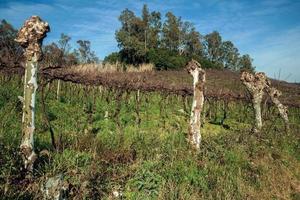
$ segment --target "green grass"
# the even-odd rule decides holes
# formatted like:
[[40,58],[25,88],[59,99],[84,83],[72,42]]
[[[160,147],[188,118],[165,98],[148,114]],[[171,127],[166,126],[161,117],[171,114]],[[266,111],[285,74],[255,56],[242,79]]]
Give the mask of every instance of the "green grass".
[[36,163],[33,177],[27,178],[19,171],[22,164],[18,151],[21,138],[21,119],[22,109],[17,97],[22,95],[22,83],[18,77],[13,77],[0,83],[0,191],[1,199],[41,199],[42,195],[40,188],[47,178],[62,173],[70,185],[70,199],[113,199],[113,190],[122,193],[123,199],[298,199],[300,195],[300,158],[299,137],[300,109],[290,108],[291,130],[289,134],[285,133],[282,122],[275,109],[264,110],[265,119],[262,133],[255,135],[251,133],[252,111],[250,106],[241,102],[229,102],[227,109],[227,117],[222,124],[224,101],[215,101],[205,102],[205,118],[202,133],[201,151],[197,153],[190,148],[186,140],[190,108],[184,108],[182,97],[172,96],[166,97],[158,93],[141,93],[140,115],[141,123],[137,123],[135,92],[124,93],[120,105],[120,113],[116,113],[118,105],[115,98],[117,91],[89,87],[63,82],[60,100],[56,100],[56,82],[52,83],[47,91],[46,113],[54,130],[56,142],[60,149],[58,152],[53,149],[50,138],[50,133],[42,113],[40,91],[38,92],[35,142],[37,152],[47,150],[50,154],[41,156]]

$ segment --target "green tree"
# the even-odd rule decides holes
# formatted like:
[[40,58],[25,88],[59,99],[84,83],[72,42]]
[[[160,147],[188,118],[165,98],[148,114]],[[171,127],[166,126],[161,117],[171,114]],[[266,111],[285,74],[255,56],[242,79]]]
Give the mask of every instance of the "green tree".
[[144,4],[142,11],[143,30],[144,34],[144,48],[146,53],[150,48],[157,48],[159,47],[159,43],[160,37],[159,39],[159,34],[161,31],[161,14],[158,12],[153,11],[150,15],[150,13],[148,8],[146,4]]
[[238,50],[231,41],[223,41],[219,32],[215,31],[202,37],[193,24],[187,21],[182,21],[181,17],[177,17],[171,12],[166,13],[164,22],[162,22],[161,13],[155,11],[150,12],[146,4],[142,7],[141,17],[136,16],[135,13],[127,9],[123,10],[119,18],[122,27],[116,31],[116,38],[120,51],[107,56],[105,60],[111,62],[119,61],[132,64],[138,64],[144,62],[151,62],[155,64],[158,69],[162,69],[177,68],[183,66],[183,62],[192,58],[205,65],[204,67],[220,69],[225,68],[237,71],[243,66],[244,68],[249,66],[247,58],[241,57]]
[[210,61],[218,63],[221,63],[222,53],[222,38],[219,32],[215,31],[211,33],[206,35],[205,35],[204,39],[205,53],[206,56]]
[[236,71],[239,69],[239,54],[238,50],[231,41],[224,41],[222,44],[221,48],[222,52],[222,63],[224,67],[224,68],[229,69]]
[[81,63],[95,63],[99,62],[99,60],[95,54],[95,52],[91,51],[91,45],[90,41],[86,40],[78,40],[77,42],[79,46],[78,50]]
[[197,56],[201,57],[202,55],[203,47],[201,41],[201,36],[199,32],[197,31],[196,30],[193,24],[189,22],[184,22],[183,25],[181,32],[182,36],[182,49],[185,54],[189,57]]
[[122,60],[128,63],[132,63],[134,64],[139,63],[145,61],[146,50],[145,49],[145,43],[144,22],[140,18],[136,17],[134,13],[128,9],[125,9],[121,14],[119,18],[119,20],[121,23],[121,27],[120,29],[116,31],[116,39],[118,43],[119,48],[121,49],[120,53]]
[[253,59],[249,56],[251,55],[246,54],[244,55],[239,58],[239,66],[240,70],[251,71],[252,73],[255,69],[255,68],[252,63]]
[[167,49],[159,48],[157,49],[150,49],[147,55],[148,60],[156,66],[156,69],[160,70],[173,69],[178,69],[184,67],[188,59],[187,57],[183,55],[179,55],[178,53]]
[[144,40],[144,50],[146,53],[147,49],[147,43],[149,39],[148,40],[149,36],[149,28],[150,30],[149,23],[150,17],[149,10],[146,4],[144,4],[142,11],[142,20],[143,24]]
[[121,61],[120,54],[119,52],[112,52],[112,53],[105,57],[103,61],[105,63],[114,63],[119,62]]
[[162,24],[161,21],[161,16],[160,12],[156,12],[155,11],[151,12],[149,23],[149,31],[147,32],[148,44],[147,46],[150,48],[159,48],[160,44],[160,36]]
[[162,43],[163,47],[172,51],[174,51],[178,52],[179,50],[180,45],[182,41],[182,37],[181,28],[182,22],[180,16],[178,19],[173,13],[169,12],[166,15],[166,20],[163,25],[162,32]]
[[62,53],[61,59],[61,63],[63,64],[67,63],[65,61],[65,58],[69,52],[71,47],[70,46],[69,41],[70,43],[71,37],[63,33],[61,33],[61,36],[58,42],[58,45]]
[[90,41],[84,40],[78,40],[77,42],[79,46],[79,48],[78,49],[82,64],[83,63],[88,63],[88,56],[90,52]]

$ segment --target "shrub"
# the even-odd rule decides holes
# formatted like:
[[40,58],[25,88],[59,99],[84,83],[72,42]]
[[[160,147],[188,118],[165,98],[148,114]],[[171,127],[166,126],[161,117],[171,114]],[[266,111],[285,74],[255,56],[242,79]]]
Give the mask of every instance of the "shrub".
[[114,52],[110,54],[104,58],[103,62],[106,63],[114,63],[121,62],[121,57],[119,52]]
[[202,67],[208,69],[222,69],[223,67],[224,66],[220,63],[211,61],[204,58],[201,58],[203,59],[199,59],[201,60],[199,61]]
[[169,50],[163,49],[150,49],[148,53],[147,54],[147,60],[150,62],[155,64],[156,69],[160,70],[167,69],[178,69],[184,67],[188,59],[187,57],[180,55],[177,53]]
[[118,52],[114,52],[109,55],[105,57],[104,62],[105,64],[124,63],[137,66],[146,63],[153,63],[156,69],[158,70],[179,69],[184,67],[189,60],[193,59],[197,60],[201,64],[203,68],[222,69],[223,67],[222,63],[214,62],[200,56],[195,55],[193,56],[180,55],[178,52],[160,48],[156,49],[151,48],[144,57],[136,56],[131,53],[127,51]]

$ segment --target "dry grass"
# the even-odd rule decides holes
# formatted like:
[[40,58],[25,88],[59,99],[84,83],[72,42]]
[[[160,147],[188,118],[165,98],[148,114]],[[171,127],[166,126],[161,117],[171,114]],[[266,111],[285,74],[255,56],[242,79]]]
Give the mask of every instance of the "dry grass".
[[126,69],[127,72],[148,72],[153,71],[155,67],[154,64],[150,63],[144,63],[142,64],[141,64],[137,67],[136,67],[132,65],[127,66]]
[[89,73],[87,74],[94,73],[92,74],[99,73],[104,73],[123,72],[146,72],[153,71],[155,67],[154,66],[152,63],[145,63],[141,64],[138,66],[137,67],[132,65],[125,65],[117,62],[117,63],[112,64],[108,63],[102,64],[104,63],[98,64],[93,64],[95,63],[89,64],[85,64],[73,66],[69,67],[68,70],[70,72],[81,73],[82,74]]

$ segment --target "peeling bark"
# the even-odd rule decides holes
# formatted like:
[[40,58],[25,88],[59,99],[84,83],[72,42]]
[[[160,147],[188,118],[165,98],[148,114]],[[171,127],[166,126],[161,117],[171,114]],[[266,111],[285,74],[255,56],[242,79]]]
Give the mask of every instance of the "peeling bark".
[[271,87],[271,83],[269,79],[265,76],[265,74],[261,72],[257,73],[254,75],[247,72],[243,72],[241,75],[241,80],[246,87],[248,91],[249,91],[252,97],[253,106],[255,111],[255,126],[254,131],[260,131],[262,126],[261,111],[261,104],[264,92],[266,92],[270,97],[272,101],[278,109],[281,117],[283,118],[285,125],[287,131],[289,128],[288,111],[287,107],[282,104],[279,100],[278,98],[281,96],[281,92],[275,88]]
[[267,88],[266,90],[272,101],[278,109],[281,117],[283,118],[285,125],[286,131],[290,130],[289,129],[288,109],[288,107],[283,105],[279,100],[278,98],[280,97],[282,93],[278,90],[275,88],[270,86],[270,82],[268,82]]
[[20,150],[24,160],[24,164],[26,169],[32,170],[33,164],[37,156],[36,155],[34,151],[34,145],[33,136],[35,128],[35,121],[34,123],[35,115],[35,101],[37,86],[37,60],[35,57],[33,60],[29,61],[26,62],[25,78],[24,87],[24,101],[23,105],[22,130],[23,133],[22,140],[20,147]]
[[263,72],[255,73],[254,75],[250,73],[246,72],[242,72],[241,76],[241,80],[246,87],[250,94],[255,114],[255,120],[254,129],[253,127],[254,132],[258,132],[261,130],[262,126],[261,108],[261,104],[267,79],[264,73]]
[[193,93],[194,91],[193,100],[191,111],[189,130],[189,141],[194,148],[198,149],[200,148],[201,138],[200,128],[201,126],[201,112],[203,107],[204,101],[204,85],[206,80],[206,76],[205,72],[202,68],[201,70],[201,66],[197,61],[193,60],[187,64],[187,71],[192,75],[193,79]]
[[24,161],[24,165],[26,170],[32,171],[34,162],[36,160],[37,156],[34,150],[34,143],[35,117],[35,105],[37,85],[37,78],[38,62],[40,59],[42,54],[41,47],[43,38],[46,37],[46,33],[49,32],[49,27],[47,23],[42,21],[38,16],[33,16],[24,23],[23,27],[19,30],[17,38],[15,40],[20,43],[25,50],[26,63],[25,68],[24,95],[22,123],[22,141],[20,147],[20,151]]

